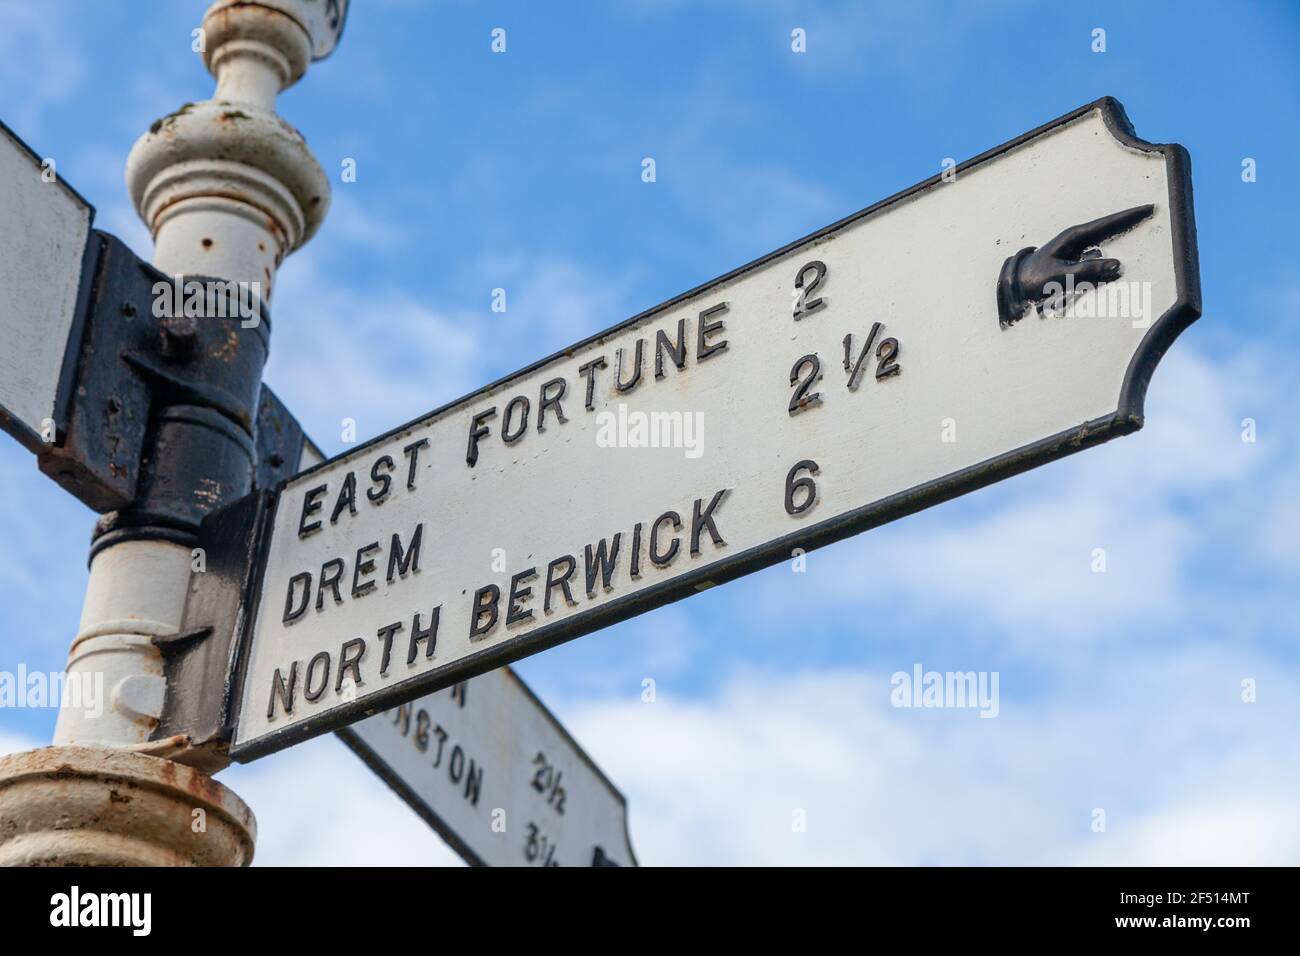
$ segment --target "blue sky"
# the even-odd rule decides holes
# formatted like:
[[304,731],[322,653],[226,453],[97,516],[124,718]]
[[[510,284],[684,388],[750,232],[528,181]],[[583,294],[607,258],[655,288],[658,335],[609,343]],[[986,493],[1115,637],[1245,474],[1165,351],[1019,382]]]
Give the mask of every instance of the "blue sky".
[[[1106,93],[1120,99],[1143,139],[1183,143],[1191,152],[1205,314],[1172,348],[1150,387],[1144,431],[811,555],[804,575],[782,565],[531,658],[518,669],[629,796],[633,842],[643,863],[1300,863],[1296,731],[1300,724],[1300,417],[1299,249],[1291,219],[1300,205],[1300,4],[654,2],[535,4],[356,0],[339,50],[280,98],[279,112],[302,131],[334,182],[334,205],[319,235],[281,269],[268,381],[329,453],[341,451],[340,420],[352,417],[363,440],[916,182]],[[189,41],[203,2],[0,2],[0,116],[97,207],[97,223],[148,257],[151,246],[121,183],[125,154],[152,120],[213,89]],[[331,738],[223,774],[259,815],[261,862],[450,862],[451,852]],[[7,438],[0,446],[0,669],[59,670],[77,625],[92,515],[38,473],[28,454]],[[892,709],[888,675],[914,665],[1000,673],[1001,714]],[[0,751],[48,742],[54,711],[0,709]],[[490,53],[492,28],[507,30],[507,53]],[[508,312],[489,310],[494,287],[508,290]],[[807,30],[807,53],[790,52],[793,28]],[[357,182],[338,181],[343,159],[356,159]],[[1107,573],[1090,571],[1095,547],[1107,549]],[[644,678],[656,679],[658,702],[641,703]],[[791,832],[793,808],[807,811],[807,832]],[[657,182],[640,180],[645,156],[656,159]],[[1241,702],[1244,678],[1256,680],[1258,701]],[[1107,832],[1091,831],[1093,809],[1106,809]],[[1257,161],[1257,182],[1241,181],[1245,157]],[[1244,418],[1255,419],[1258,441],[1242,442]],[[1106,30],[1106,52],[1091,52],[1096,27]]]

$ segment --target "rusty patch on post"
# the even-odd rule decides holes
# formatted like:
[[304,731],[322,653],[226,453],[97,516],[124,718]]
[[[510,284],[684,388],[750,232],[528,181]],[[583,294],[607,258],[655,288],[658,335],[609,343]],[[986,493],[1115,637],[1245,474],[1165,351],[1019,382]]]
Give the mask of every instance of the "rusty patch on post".
[[[257,828],[251,811],[232,791],[198,771],[169,761],[122,750],[81,747],[53,747],[0,758],[0,865],[248,865],[252,856]],[[198,834],[190,828],[195,810],[203,810],[207,824]]]

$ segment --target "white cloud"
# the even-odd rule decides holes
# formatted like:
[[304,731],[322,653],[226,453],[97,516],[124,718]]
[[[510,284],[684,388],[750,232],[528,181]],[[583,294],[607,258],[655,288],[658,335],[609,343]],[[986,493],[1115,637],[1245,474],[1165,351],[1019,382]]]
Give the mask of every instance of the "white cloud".
[[406,866],[457,865],[460,858],[411,810],[334,736],[325,736],[245,766],[231,767],[219,777],[252,808],[257,819],[258,841],[253,864],[269,866],[319,866],[378,865]]
[[1201,792],[1137,820],[1120,843],[1103,839],[1078,849],[1067,862],[1080,865],[1142,866],[1295,866],[1300,860],[1300,828],[1291,794],[1280,790],[1258,795],[1221,790]]
[[375,215],[354,198],[353,192],[344,186],[338,186],[332,190],[329,212],[326,221],[329,241],[333,243],[362,246],[382,252],[393,250],[410,241],[411,235],[401,216],[392,213]]
[[620,322],[634,314],[628,305],[629,285],[624,279],[596,273],[565,259],[553,256],[528,257],[516,255],[487,257],[477,270],[482,277],[486,312],[487,294],[493,288],[504,288],[507,293],[507,312],[489,313],[475,320],[483,326],[486,340],[492,342],[503,328],[513,336],[511,368],[528,364]]
[[[1134,654],[1079,675],[1079,688],[1053,699],[1034,698],[1034,688],[1002,685],[1001,716],[985,721],[971,711],[906,710],[889,707],[887,673],[738,674],[712,699],[613,700],[564,707],[571,730],[629,797],[632,840],[644,864],[979,864],[1300,862],[1300,830],[1287,811],[1300,775],[1289,759],[1297,676],[1239,660],[1230,651],[1190,649],[1170,658]],[[1243,666],[1258,676],[1272,703],[1244,704],[1237,695]],[[1093,809],[1106,811],[1106,833],[1092,833]],[[806,833],[791,826],[799,809],[806,813]]]
[[340,450],[340,420],[354,418],[361,441],[390,429],[472,388],[479,380],[475,373],[478,334],[402,290],[388,287],[365,290],[335,282],[326,266],[308,253],[297,256],[281,274],[272,308],[273,328],[271,352],[265,378],[318,442],[330,453]]

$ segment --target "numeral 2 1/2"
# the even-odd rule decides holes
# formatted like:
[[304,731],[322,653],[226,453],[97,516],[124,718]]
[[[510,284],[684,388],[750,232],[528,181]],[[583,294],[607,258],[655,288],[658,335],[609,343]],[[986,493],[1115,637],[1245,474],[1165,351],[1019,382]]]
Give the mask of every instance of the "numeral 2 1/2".
[[[788,406],[790,416],[821,403],[821,393],[811,391],[812,386],[821,378],[820,357],[815,353],[810,353],[797,359],[790,371],[790,383],[795,389]],[[852,333],[844,337],[844,367],[849,376],[847,386],[850,391],[855,390],[860,380],[863,368],[882,323],[876,322],[855,363],[852,358]],[[897,339],[890,337],[880,342],[874,351],[877,362],[875,378],[880,381],[901,373],[901,366],[896,362],[901,350]]]

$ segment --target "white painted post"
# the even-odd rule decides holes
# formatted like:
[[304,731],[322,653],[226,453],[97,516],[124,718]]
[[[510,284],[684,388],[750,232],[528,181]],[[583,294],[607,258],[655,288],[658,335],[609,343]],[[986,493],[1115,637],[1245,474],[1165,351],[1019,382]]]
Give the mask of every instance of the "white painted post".
[[[53,749],[0,759],[0,803],[19,831],[0,837],[0,863],[67,862],[192,862],[237,865],[250,860],[255,829],[251,814],[234,793],[184,767],[161,773],[163,757],[212,768],[211,757],[186,753],[185,740],[148,742],[162,711],[164,684],[161,656],[151,639],[179,632],[194,559],[190,544],[153,527],[117,529],[108,515],[98,529],[80,627],[69,652],[68,681],[103,682],[103,714],[77,707],[60,710]],[[155,240],[154,264],[167,275],[199,275],[245,283],[269,303],[279,263],[313,234],[329,208],[329,180],[298,132],[275,114],[275,95],[301,78],[312,60],[330,52],[341,30],[346,0],[216,0],[205,13],[200,34],[203,60],[218,82],[213,99],[188,105],[154,123],[133,147],[126,166],[126,187]],[[228,826],[221,842],[186,842],[175,828],[112,819],[86,791],[109,786],[108,780],[130,780],[187,808],[196,805],[196,792],[215,802]],[[47,809],[66,797],[68,813],[53,821]]]
[[[264,4],[220,0],[209,8],[202,23],[203,58],[218,82],[214,97],[161,118],[136,142],[127,161],[126,182],[136,208],[155,238],[154,264],[166,274],[202,275],[247,283],[269,303],[278,263],[313,234],[329,205],[329,181],[299,133],[275,114],[275,96],[304,75],[315,45],[308,29],[322,25],[314,18],[325,5],[311,0],[273,0]],[[152,638],[178,631],[193,559],[190,546],[154,536],[120,540],[94,554],[80,628],[70,652],[68,674],[102,673],[110,707],[94,719],[78,708],[60,712],[55,744],[144,745],[160,715],[163,701],[162,662]]]

